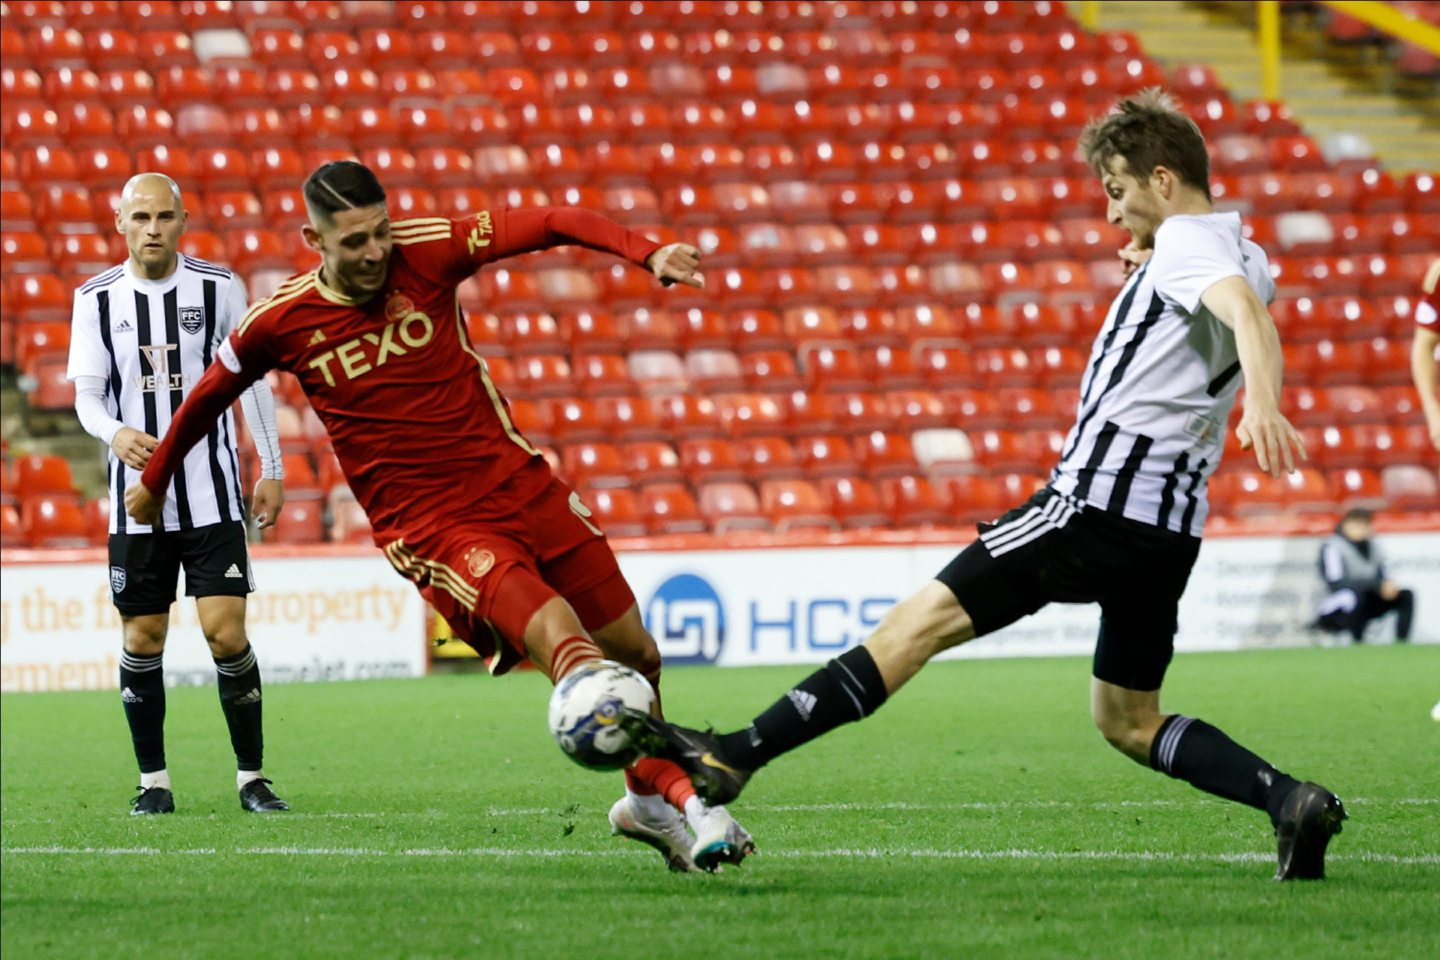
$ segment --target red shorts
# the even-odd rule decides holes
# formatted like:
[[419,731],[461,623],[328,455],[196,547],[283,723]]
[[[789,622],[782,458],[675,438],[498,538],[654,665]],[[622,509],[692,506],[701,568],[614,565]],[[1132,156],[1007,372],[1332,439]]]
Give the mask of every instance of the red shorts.
[[[478,651],[493,674],[505,672],[528,657],[523,640],[524,627],[543,604],[558,595],[568,601],[588,632],[614,622],[636,601],[601,530],[590,519],[590,511],[570,488],[553,477],[540,491],[519,493],[503,486],[488,497],[485,515],[452,517],[445,524],[410,533],[383,546],[387,558],[403,576],[411,580],[460,638]],[[509,577],[516,570],[530,574]]]

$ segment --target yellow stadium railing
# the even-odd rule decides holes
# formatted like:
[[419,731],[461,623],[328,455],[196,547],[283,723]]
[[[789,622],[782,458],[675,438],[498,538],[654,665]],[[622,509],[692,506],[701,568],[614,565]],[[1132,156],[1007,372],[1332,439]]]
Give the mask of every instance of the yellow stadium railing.
[[[1320,0],[1322,5],[1357,19],[1402,42],[1415,45],[1440,57],[1440,28],[1411,15],[1389,3],[1378,0]],[[1281,99],[1281,39],[1279,1],[1275,0],[1256,0],[1257,42],[1260,48],[1262,96],[1268,101]],[[1082,26],[1091,31],[1101,28],[1101,0],[1085,0],[1078,4],[1078,18]]]

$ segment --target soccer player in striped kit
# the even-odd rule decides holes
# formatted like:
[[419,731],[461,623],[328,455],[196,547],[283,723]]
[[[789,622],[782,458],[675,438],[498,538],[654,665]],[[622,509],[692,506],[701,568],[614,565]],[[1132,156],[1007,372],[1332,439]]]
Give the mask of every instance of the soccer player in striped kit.
[[[214,358],[216,349],[246,312],[246,296],[240,281],[228,269],[177,252],[186,219],[180,189],[169,176],[145,172],[125,183],[115,223],[130,250],[127,261],[89,280],[75,292],[68,377],[76,383],[76,411],[85,430],[109,446],[110,535],[108,543],[112,599],[122,618],[124,643],[119,681],[141,779],[132,814],[168,814],[176,809],[164,749],[165,690],[162,660],[180,567],[185,569],[187,594],[196,598],[200,624],[216,663],[221,704],[237,759],[237,786],[242,809],[255,813],[287,810],[263,774],[262,686],[259,668],[245,631],[246,596],[254,589],[246,546],[245,505],[237,454],[235,418],[228,408],[204,426],[206,441],[191,451],[169,485],[170,502],[153,523],[138,524],[124,513],[123,490],[143,470],[183,400]],[[282,471],[273,398],[263,379],[240,398],[263,465],[251,505],[261,528],[273,526],[283,505]]]
[[[370,169],[354,161],[336,161],[318,168],[306,181],[307,241],[322,259],[318,268],[291,278],[249,312],[218,351],[219,359],[192,394],[140,479],[125,494],[130,515],[148,520],[165,500],[166,482],[218,412],[272,367],[294,372],[330,436],[338,459],[386,557],[498,675],[528,658],[556,683],[577,667],[605,656],[638,669],[659,692],[661,658],[607,541],[578,494],[553,476],[543,456],[525,437],[470,342],[456,287],[488,262],[568,243],[605,251],[652,272],[660,282],[700,286],[699,251],[686,244],[660,244],[589,211],[566,207],[483,211],[458,219],[434,217],[391,222],[383,188]],[[626,791],[609,812],[614,832],[657,848],[673,871],[713,870],[740,861],[754,849],[751,837],[722,807],[706,808],[677,765],[646,757],[626,771]]]
[[1206,484],[1222,453],[1226,423],[1243,375],[1248,397],[1237,431],[1243,449],[1253,449],[1261,469],[1278,477],[1305,454],[1300,436],[1279,411],[1283,355],[1266,303],[1275,294],[1264,251],[1242,237],[1239,215],[1213,212],[1206,145],[1198,127],[1157,90],[1124,101],[1082,134],[1081,147],[1108,195],[1107,218],[1133,235],[1121,258],[1134,267],[1099,332],[1082,383],[1077,419],[1048,485],[1028,502],[980,529],[980,536],[931,581],[892,610],[872,636],[799,684],[744,729],[717,736],[634,715],[628,722],[649,751],[685,766],[704,798],[720,804],[735,798],[758,767],[837,726],[870,715],[939,652],[1000,629],[1054,602],[1100,604],[1101,620],[1091,674],[1092,719],[1108,741],[1125,756],[1211,793],[1267,812],[1278,837],[1277,879],[1322,878],[1326,846],[1346,815],[1339,800],[1322,786],[1289,777],[1202,720],[1160,711],[1160,688],[1173,651],[1178,605],[1199,548],[1206,511]]

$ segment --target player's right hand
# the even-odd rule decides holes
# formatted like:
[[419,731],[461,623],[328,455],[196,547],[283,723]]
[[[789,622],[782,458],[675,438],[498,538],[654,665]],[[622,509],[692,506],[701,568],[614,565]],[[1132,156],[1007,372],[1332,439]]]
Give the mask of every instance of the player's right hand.
[[1284,416],[1275,410],[1258,409],[1248,404],[1235,431],[1243,451],[1253,448],[1260,469],[1278,479],[1286,473],[1294,473],[1297,463],[1308,459],[1303,438]]
[[122,427],[116,434],[111,443],[112,448],[122,463],[135,469],[143,470],[159,442],[157,438],[134,428]]
[[136,481],[126,489],[124,498],[126,513],[141,524],[152,524],[160,520],[165,498],[162,496],[158,497],[153,494],[140,482]]
[[683,243],[673,243],[660,247],[647,258],[646,264],[663,285],[668,286],[678,282],[693,287],[704,288],[704,276],[696,270],[701,256],[700,250],[692,245]]

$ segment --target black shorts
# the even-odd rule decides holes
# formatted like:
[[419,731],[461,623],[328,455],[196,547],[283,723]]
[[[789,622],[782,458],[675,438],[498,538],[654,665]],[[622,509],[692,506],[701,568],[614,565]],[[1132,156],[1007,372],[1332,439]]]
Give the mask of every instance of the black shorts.
[[238,520],[202,526],[188,531],[110,534],[108,543],[112,600],[121,614],[127,616],[142,616],[168,612],[176,597],[179,571],[183,565],[186,578],[186,595],[196,597],[219,596],[246,596],[254,590],[246,543],[245,525]]
[[1096,678],[1134,691],[1158,690],[1172,656],[1179,601],[1198,553],[1201,540],[1089,507],[1048,487],[992,524],[980,524],[981,537],[958,555],[937,575],[968,613],[978,636],[992,633],[1052,603],[1099,603],[1102,615],[1092,671]]

